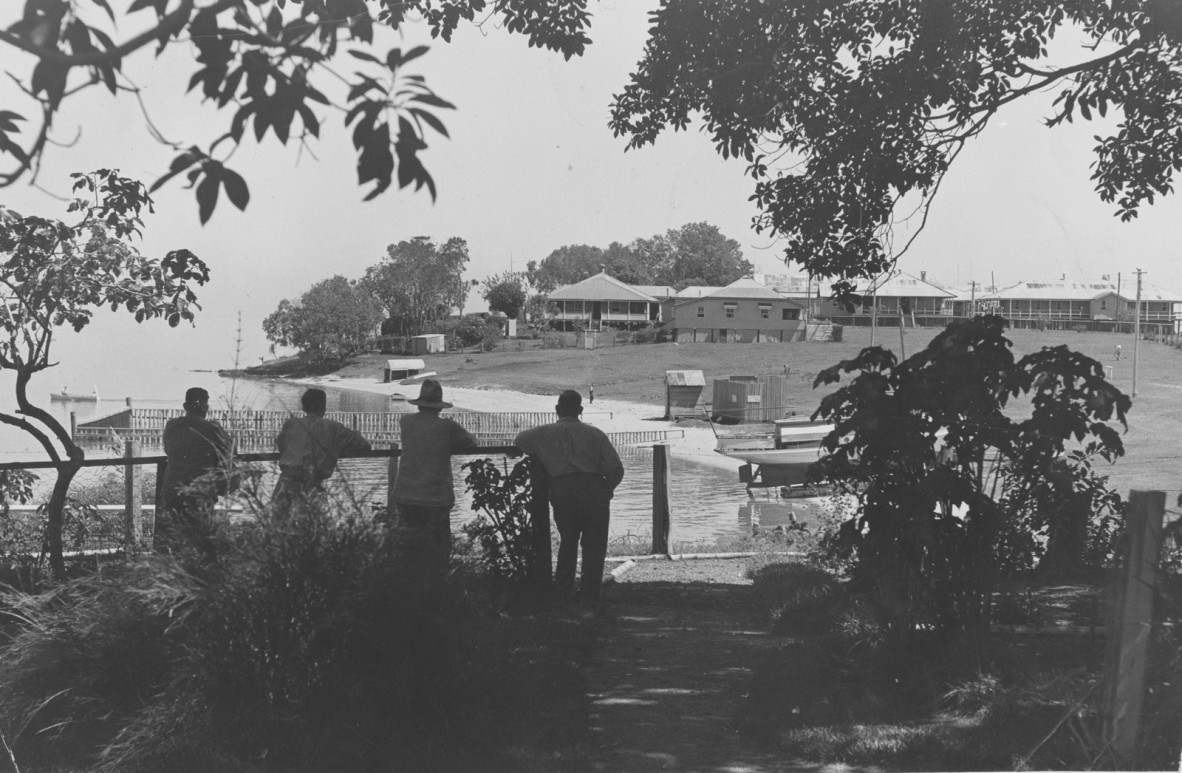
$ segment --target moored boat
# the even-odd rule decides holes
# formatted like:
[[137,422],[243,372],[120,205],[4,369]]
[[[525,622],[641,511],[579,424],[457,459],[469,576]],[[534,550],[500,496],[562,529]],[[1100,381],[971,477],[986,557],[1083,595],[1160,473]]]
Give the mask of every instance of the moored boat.
[[734,438],[719,438],[715,450],[719,454],[746,462],[740,470],[740,478],[749,488],[777,486],[797,487],[805,484],[809,466],[818,460],[821,452],[821,440],[833,430],[833,424],[804,417],[791,417],[774,421],[774,433],[768,438],[747,443],[733,442]]
[[90,394],[69,393],[68,388],[63,388],[60,393],[50,393],[50,402],[99,402],[99,395],[97,385]]

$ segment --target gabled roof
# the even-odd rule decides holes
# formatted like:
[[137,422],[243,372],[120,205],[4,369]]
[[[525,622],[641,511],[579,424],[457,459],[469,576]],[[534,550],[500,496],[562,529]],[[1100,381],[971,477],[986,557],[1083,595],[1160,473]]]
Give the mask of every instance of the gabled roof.
[[688,299],[705,297],[722,288],[715,286],[689,286],[677,292],[675,297],[679,299]]
[[659,302],[653,297],[602,272],[574,284],[561,287],[549,294],[548,300],[630,301]]
[[[1103,296],[1113,295],[1129,301],[1136,300],[1136,287],[1134,282],[1122,283],[1118,293],[1116,283],[1109,281],[1094,281],[1056,280],[1039,282],[1025,281],[993,293],[978,295],[978,299],[1005,300],[1092,301]],[[1182,296],[1142,282],[1141,301],[1150,301],[1182,303]]]
[[923,280],[901,271],[895,271],[867,284],[867,289],[863,291],[859,285],[859,291],[866,295],[875,294],[881,297],[917,297],[952,298],[957,294],[940,288]]
[[752,278],[748,277],[737,280],[722,288],[713,288],[713,292],[708,293],[698,297],[682,297],[679,293],[679,298],[675,305],[680,305],[696,301],[702,298],[709,298],[713,300],[725,300],[729,299],[742,300],[756,300],[761,299],[786,301],[798,306],[802,306],[797,300],[776,291]]
[[677,291],[673,287],[665,285],[630,285],[633,289],[661,300],[677,296]]
[[713,292],[707,297],[717,298],[755,299],[759,298],[768,299],[784,299],[785,296],[764,284],[750,277],[746,277],[737,280],[728,285]]

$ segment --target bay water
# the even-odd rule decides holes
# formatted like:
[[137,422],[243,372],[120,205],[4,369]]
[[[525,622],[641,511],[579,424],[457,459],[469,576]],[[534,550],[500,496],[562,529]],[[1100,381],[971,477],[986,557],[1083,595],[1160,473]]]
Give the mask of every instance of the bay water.
[[[37,383],[29,396],[37,404],[48,409],[68,430],[71,420],[81,422],[124,409],[129,401],[139,407],[161,408],[180,407],[185,389],[198,385],[210,391],[212,408],[299,411],[299,398],[306,386],[279,381],[222,377],[212,370],[154,371],[149,379],[140,374],[105,374],[102,383],[91,385],[81,382],[55,387]],[[709,544],[751,534],[753,528],[789,527],[793,519],[809,519],[817,504],[800,501],[781,502],[761,492],[750,498],[734,471],[696,462],[691,458],[675,456],[670,460],[673,537],[676,544]],[[611,539],[643,547],[651,534],[652,454],[650,447],[620,448],[626,475],[612,502]],[[385,501],[386,460],[356,460],[342,463],[342,471],[354,491],[371,493]],[[329,411],[383,412],[391,409],[390,399],[384,395],[337,389],[325,384]],[[46,459],[36,442],[25,433],[10,427],[0,427],[0,461],[30,461]],[[454,530],[473,517],[470,495],[464,490],[462,464],[468,458],[460,457],[453,461],[458,503],[453,511]],[[64,390],[72,394],[88,394],[97,389],[98,401],[49,401],[49,392]]]

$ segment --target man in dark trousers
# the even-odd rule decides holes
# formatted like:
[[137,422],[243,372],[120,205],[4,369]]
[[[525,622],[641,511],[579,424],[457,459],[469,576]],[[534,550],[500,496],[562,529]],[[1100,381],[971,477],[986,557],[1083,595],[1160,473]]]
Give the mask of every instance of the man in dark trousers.
[[172,418],[166,424],[163,435],[163,443],[167,461],[163,477],[153,536],[153,548],[159,552],[176,552],[188,546],[207,553],[212,550],[213,512],[219,493],[227,493],[231,444],[230,438],[218,422],[206,418],[209,407],[209,395],[205,389],[195,387],[186,390],[183,416]]
[[550,496],[554,520],[561,537],[555,576],[555,588],[562,593],[573,593],[577,557],[580,541],[582,546],[582,570],[579,588],[580,601],[594,602],[599,599],[602,583],[610,516],[610,501],[624,474],[624,468],[616,451],[603,431],[581,422],[582,398],[575,390],[566,390],[560,394],[556,407],[558,419],[555,423],[522,431],[513,443],[525,453],[538,459],[551,479]]
[[417,406],[418,412],[404,415],[400,421],[401,454],[393,494],[394,503],[400,525],[420,540],[427,568],[435,573],[446,570],[451,547],[450,514],[455,500],[451,455],[477,448],[478,440],[456,422],[440,415],[443,409],[452,407],[451,403],[443,401],[442,387],[438,381],[427,379],[421,383],[420,397],[406,401]]
[[280,454],[278,462],[280,475],[272,496],[272,505],[277,513],[284,514],[295,504],[305,504],[324,495],[323,483],[333,475],[339,458],[342,454],[365,452],[371,449],[370,443],[358,432],[334,420],[325,418],[328,397],[322,389],[310,388],[300,397],[305,416],[288,418],[275,441]]

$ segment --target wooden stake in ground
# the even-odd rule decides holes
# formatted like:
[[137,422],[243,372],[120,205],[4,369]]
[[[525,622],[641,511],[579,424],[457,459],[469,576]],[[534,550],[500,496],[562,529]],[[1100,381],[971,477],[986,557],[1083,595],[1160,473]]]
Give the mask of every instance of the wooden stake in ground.
[[664,444],[653,445],[652,547],[652,553],[668,555],[670,551],[671,519],[669,500],[669,493],[671,485],[671,475],[668,460],[668,446]]
[[1152,624],[1153,601],[1160,555],[1165,498],[1164,491],[1133,491],[1130,495],[1126,525],[1128,540],[1125,558],[1116,580],[1106,679],[1108,686],[1106,736],[1121,765],[1134,763],[1145,687],[1145,675]]

